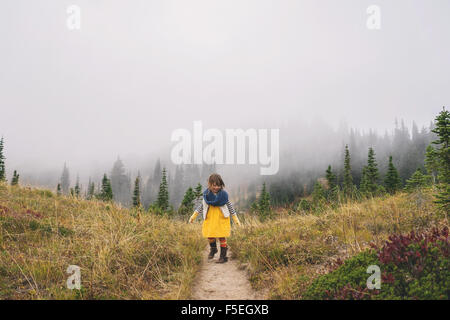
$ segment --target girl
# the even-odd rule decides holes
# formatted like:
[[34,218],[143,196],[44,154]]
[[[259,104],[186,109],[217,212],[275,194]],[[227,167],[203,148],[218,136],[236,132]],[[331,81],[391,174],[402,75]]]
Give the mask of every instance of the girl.
[[230,236],[231,229],[230,222],[230,212],[234,221],[237,225],[241,224],[232,205],[228,198],[227,192],[223,189],[225,185],[220,175],[218,174],[211,174],[208,180],[208,187],[203,193],[203,200],[198,206],[189,220],[189,224],[193,222],[200,212],[203,216],[204,221],[202,227],[202,233],[204,237],[208,238],[210,246],[210,252],[207,259],[212,259],[217,251],[216,238],[219,238],[221,251],[220,253],[220,257],[217,263],[224,263],[228,261],[227,255],[227,248],[226,237]]

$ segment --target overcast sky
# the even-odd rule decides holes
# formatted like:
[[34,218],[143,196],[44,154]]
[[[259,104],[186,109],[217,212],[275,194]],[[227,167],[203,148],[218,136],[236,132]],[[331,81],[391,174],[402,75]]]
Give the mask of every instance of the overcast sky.
[[[204,128],[276,128],[283,125],[293,127],[317,118],[335,127],[344,120],[352,127],[383,130],[393,128],[395,117],[405,119],[407,126],[414,120],[421,126],[427,125],[450,100],[450,0],[416,1],[313,0],[309,1],[279,0],[275,1],[259,0],[133,0],[70,0],[2,0],[0,4],[0,133],[6,140],[7,168],[25,168],[32,165],[47,169],[57,165],[59,171],[66,160],[71,166],[114,161],[118,154],[126,158],[143,158],[171,145],[170,135],[177,127],[192,130],[194,120],[202,120]],[[369,30],[366,25],[368,17],[366,10],[373,3],[381,8],[381,30]],[[66,25],[69,15],[66,11],[71,4],[81,8],[81,30],[69,30]]]

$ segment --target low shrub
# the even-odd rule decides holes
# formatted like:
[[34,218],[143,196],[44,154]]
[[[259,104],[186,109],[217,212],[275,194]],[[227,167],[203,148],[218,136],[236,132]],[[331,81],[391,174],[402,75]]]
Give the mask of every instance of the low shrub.
[[[450,299],[450,245],[448,237],[448,226],[441,230],[434,228],[427,232],[417,233],[413,231],[407,235],[391,235],[384,245],[380,247],[372,244],[372,249],[367,250],[347,260],[335,270],[316,279],[303,294],[303,299],[386,299],[390,300],[399,299]],[[371,265],[378,265],[381,270],[381,289],[368,290],[366,282],[368,277],[367,268]]]

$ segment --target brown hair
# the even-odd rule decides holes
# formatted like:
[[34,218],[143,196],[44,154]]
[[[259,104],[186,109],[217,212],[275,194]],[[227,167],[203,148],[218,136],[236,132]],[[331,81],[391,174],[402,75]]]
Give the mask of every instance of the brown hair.
[[225,185],[220,175],[216,173],[214,173],[210,175],[208,179],[208,186],[213,186],[211,185],[215,184],[222,187],[222,190],[225,186]]

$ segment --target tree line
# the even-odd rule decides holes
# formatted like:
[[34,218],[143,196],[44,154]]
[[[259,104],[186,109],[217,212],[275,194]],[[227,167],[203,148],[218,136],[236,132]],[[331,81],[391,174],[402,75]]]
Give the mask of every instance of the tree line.
[[130,175],[125,173],[125,168],[122,160],[118,157],[114,164],[110,174],[104,173],[101,182],[96,186],[94,181],[89,180],[87,188],[83,196],[81,194],[82,187],[80,186],[78,176],[74,187],[70,187],[70,177],[69,170],[65,163],[60,180],[57,186],[57,195],[67,194],[77,197],[82,197],[88,200],[95,199],[106,201],[114,201],[126,207],[131,207],[162,214],[186,214],[193,211],[194,205],[200,201],[203,190],[200,181],[206,181],[207,176],[215,171],[215,165],[198,166],[196,165],[176,165],[173,178],[170,177],[167,169],[161,166],[161,162],[159,158],[155,165],[153,175],[148,178],[145,184],[142,182],[142,178],[139,170],[132,186]]
[[[424,127],[420,132],[414,122],[411,135],[402,120],[400,128],[396,122],[396,127],[392,136],[377,137],[371,130],[368,136],[359,134],[354,130],[350,130],[349,141],[343,149],[343,160],[341,165],[328,166],[323,179],[317,178],[321,173],[310,173],[310,182],[302,184],[294,175],[281,181],[271,181],[268,188],[264,182],[258,198],[256,190],[248,200],[250,211],[257,212],[263,218],[270,216],[271,207],[295,202],[295,198],[303,198],[298,205],[300,209],[308,210],[321,207],[326,203],[332,204],[352,200],[382,195],[387,193],[392,194],[403,189],[408,191],[435,184],[440,191],[438,195],[439,203],[448,211],[449,199],[450,152],[448,147],[449,133],[449,112],[444,108],[431,124],[428,132]],[[56,190],[58,195],[64,194],[87,199],[97,199],[105,201],[115,201],[127,207],[139,208],[159,213],[174,213],[187,214],[201,198],[202,188],[200,181],[206,181],[207,176],[216,170],[215,165],[207,166],[188,165],[175,167],[175,173],[172,179],[164,166],[162,169],[160,159],[156,163],[153,174],[144,185],[139,171],[132,186],[130,174],[126,174],[124,165],[119,156],[114,163],[110,175],[104,174],[101,182],[97,184],[89,178],[88,186],[82,196],[83,188],[77,175],[75,186],[71,187],[69,168],[65,164]],[[0,142],[0,181],[6,181],[5,158],[3,153],[4,141],[3,136]],[[383,160],[380,169],[378,164],[374,145],[379,146]],[[19,175],[15,169],[10,184],[19,185]],[[360,155],[363,144],[372,144],[366,149],[367,155],[364,160]],[[312,202],[304,199],[307,195],[312,195]],[[292,186],[291,181],[297,183],[296,187]]]
[[[373,193],[371,181],[375,178],[372,165],[367,165],[369,148],[372,148],[371,161],[377,161],[377,168],[380,179],[377,184],[382,184],[382,180],[387,173],[393,174],[391,166],[395,166],[402,188],[419,167],[425,174],[425,159],[433,146],[432,141],[437,140],[436,127],[436,121],[431,121],[428,127],[420,128],[413,121],[412,128],[408,129],[403,121],[395,121],[395,128],[390,133],[386,132],[382,136],[371,130],[362,133],[355,129],[336,131],[327,131],[328,135],[333,135],[327,145],[333,144],[333,150],[336,144],[340,144],[334,156],[328,153],[327,160],[320,158],[320,167],[312,162],[293,164],[274,176],[264,177],[273,206],[289,206],[300,199],[313,194],[317,179],[323,176],[323,167],[327,168],[328,164],[333,168],[333,172],[342,188],[343,181],[346,180],[345,191],[349,193],[350,181],[357,186],[363,186],[363,192],[366,187]],[[250,195],[247,200],[241,199],[239,205],[243,207],[249,207],[256,199],[263,181],[259,180],[250,185],[248,192]],[[291,145],[290,157],[295,158],[296,154],[302,154],[302,148]],[[351,171],[345,169],[347,152],[351,153]],[[323,150],[322,146],[318,145],[315,149]],[[432,175],[436,179],[436,172]]]
[[436,186],[439,191],[436,195],[439,206],[447,212],[449,212],[450,193],[449,189],[450,183],[450,150],[449,146],[450,128],[450,114],[444,107],[435,120],[435,125],[432,132],[436,135],[436,139],[426,146],[423,163],[419,164],[409,177],[403,181],[398,169],[394,164],[393,156],[389,155],[387,162],[387,170],[383,177],[379,171],[374,148],[369,147],[366,162],[360,173],[361,178],[359,184],[354,183],[350,151],[348,145],[345,146],[342,178],[340,181],[330,164],[325,172],[325,184],[318,181],[314,184],[311,203],[304,199],[300,205],[307,209],[315,208],[319,209],[326,203],[332,204],[344,202],[350,200],[356,200],[383,195],[387,193],[392,195],[399,191],[413,192],[429,186]]
[[[340,174],[336,173],[329,164],[322,178],[316,178],[311,192],[302,194],[301,200],[293,207],[297,210],[310,211],[321,211],[329,206],[334,207],[344,202],[355,201],[388,194],[392,195],[400,191],[412,192],[421,190],[427,187],[435,186],[438,191],[436,195],[438,206],[446,213],[450,212],[450,149],[449,145],[450,135],[450,114],[445,108],[438,114],[430,130],[434,138],[427,146],[421,145],[412,145],[416,148],[424,148],[423,159],[421,163],[414,159],[403,160],[407,162],[407,166],[400,163],[397,167],[394,163],[394,157],[391,153],[387,156],[385,173],[381,175],[378,165],[374,147],[368,147],[366,161],[357,175],[354,170],[349,145],[345,145],[343,153],[344,157],[342,165],[343,170]],[[267,190],[265,181],[257,198],[255,195],[251,200],[250,211],[258,215],[263,220],[272,215],[274,200],[272,194]],[[403,173],[412,172],[408,177],[402,176],[401,171],[398,167],[403,168]],[[417,168],[413,171],[408,165],[415,164]],[[409,155],[422,153],[416,150],[415,154],[410,151]],[[359,176],[359,182],[355,181],[355,176]],[[393,140],[403,141],[399,137]]]

